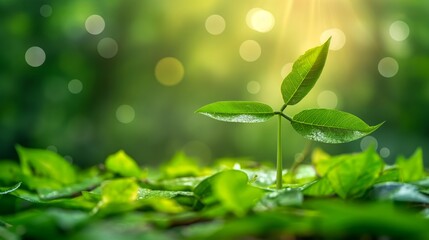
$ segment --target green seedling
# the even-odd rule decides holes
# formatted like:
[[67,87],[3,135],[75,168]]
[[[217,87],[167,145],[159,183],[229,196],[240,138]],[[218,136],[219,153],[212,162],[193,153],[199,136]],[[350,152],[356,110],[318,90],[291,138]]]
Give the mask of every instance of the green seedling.
[[313,87],[321,74],[324,67],[329,49],[330,38],[325,43],[319,46],[308,50],[294,62],[292,70],[284,79],[281,86],[281,93],[284,101],[283,105],[279,111],[274,111],[272,107],[264,103],[249,101],[222,101],[209,104],[200,108],[196,112],[220,121],[244,123],[255,123],[264,122],[276,115],[278,116],[277,157],[277,166],[276,185],[278,189],[282,188],[282,161],[281,134],[282,118],[288,120],[299,134],[308,139],[314,141],[333,144],[350,142],[365,136],[371,133],[380,127],[383,123],[371,127],[359,118],[349,113],[331,109],[312,109],[304,110],[292,117],[284,113],[287,106],[299,103],[308,93]]

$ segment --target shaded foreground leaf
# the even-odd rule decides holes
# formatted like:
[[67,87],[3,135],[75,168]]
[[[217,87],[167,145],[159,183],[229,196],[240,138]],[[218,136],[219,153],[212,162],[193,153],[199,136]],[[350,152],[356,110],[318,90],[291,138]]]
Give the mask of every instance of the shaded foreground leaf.
[[17,146],[17,151],[21,162],[22,172],[25,175],[38,177],[53,180],[58,183],[65,184],[70,184],[76,182],[76,174],[74,169],[71,164],[58,154],[54,152],[47,150],[37,149],[33,149],[25,148],[21,146]]
[[307,196],[320,197],[332,196],[335,192],[330,183],[328,179],[329,178],[324,177],[315,181],[315,182],[307,187],[303,190],[303,194]]
[[194,190],[195,195],[206,205],[210,205],[219,202],[227,209],[239,216],[243,216],[250,208],[256,204],[258,200],[262,197],[263,191],[255,187],[248,185],[248,177],[246,173],[236,170],[227,170],[218,173],[202,181]]
[[358,197],[362,195],[374,182],[379,176],[383,168],[384,164],[382,160],[374,150],[371,148],[364,152],[359,154],[337,156],[343,160],[332,168],[326,175],[332,187],[339,196],[343,198]]
[[297,103],[303,99],[313,87],[318,79],[324,67],[328,52],[330,43],[330,39],[328,39],[323,45],[313,48],[307,51],[295,61],[293,65],[292,70],[286,77],[283,81],[281,86],[281,90],[283,98],[285,104],[289,105],[293,105]]
[[319,215],[316,220],[317,222],[316,232],[322,233],[328,239],[362,239],[361,235],[370,236],[382,236],[391,239],[429,239],[429,233],[427,227],[428,221],[417,215],[415,213],[396,208],[392,204],[380,203],[360,203],[344,202],[333,199],[328,201],[320,201],[309,202],[306,206],[317,210]]
[[423,160],[423,156],[421,148],[418,148],[411,157],[407,159],[402,156],[397,157],[396,166],[398,167],[400,180],[404,182],[408,182],[417,181],[423,179],[426,175],[425,171],[424,170]]
[[253,123],[264,122],[270,119],[274,114],[273,109],[269,106],[265,104],[257,102],[245,101],[221,101],[206,105],[197,110],[196,112],[207,116],[220,121],[230,122],[247,123]]
[[327,143],[343,143],[352,141],[368,135],[380,127],[382,123],[375,126],[369,126],[361,119],[349,113],[331,109],[309,109],[301,112],[294,116],[291,122],[294,129],[301,135],[308,139],[315,141]]

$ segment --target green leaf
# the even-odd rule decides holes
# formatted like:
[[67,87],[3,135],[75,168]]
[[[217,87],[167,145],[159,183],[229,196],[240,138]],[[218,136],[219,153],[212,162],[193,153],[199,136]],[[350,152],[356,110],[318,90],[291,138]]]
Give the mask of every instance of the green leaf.
[[222,206],[236,214],[238,216],[243,216],[250,208],[256,204],[263,194],[262,190],[248,185],[248,177],[246,173],[236,170],[226,170],[213,175],[210,177],[202,181],[194,190],[195,195],[206,205],[211,205],[217,202],[221,202]]
[[249,123],[253,123],[264,122],[270,119],[274,114],[273,109],[269,106],[265,104],[257,102],[243,101],[222,101],[209,104],[200,108],[196,112],[207,116],[220,121],[230,122]]
[[62,184],[70,184],[76,182],[76,176],[75,171],[71,164],[62,157],[56,153],[48,150],[37,149],[33,149],[25,148],[21,146],[17,146],[17,151],[21,162],[22,170],[23,174],[29,176],[35,176],[47,179],[50,179]]
[[399,170],[399,176],[401,181],[406,182],[417,181],[423,179],[426,175],[425,171],[424,170],[422,149],[420,148],[419,147],[409,159],[405,159],[405,158],[401,156],[397,158],[396,164]]
[[312,156],[312,163],[314,166],[318,175],[322,177],[325,176],[328,171],[336,165],[343,161],[349,155],[341,155],[332,157],[328,154],[322,150],[318,148],[317,148],[313,151]]
[[19,188],[21,186],[21,182],[18,183],[11,187],[0,187],[0,195],[7,194],[12,192]]
[[303,190],[303,194],[307,196],[320,197],[324,197],[333,195],[335,193],[328,179],[326,178],[322,178],[315,181],[315,182],[307,187]]
[[193,192],[183,191],[173,191],[157,190],[153,190],[145,188],[139,188],[138,193],[138,199],[149,199],[166,198],[166,199],[178,197],[182,196],[183,197],[192,197],[194,196]]
[[125,177],[133,177],[140,178],[144,177],[141,170],[135,161],[128,155],[122,150],[121,150],[111,155],[107,158],[105,163],[106,167],[109,171],[113,172]]
[[22,181],[21,176],[22,175],[20,166],[17,162],[8,160],[1,160],[0,163],[0,183],[9,184],[15,183],[21,181]]
[[201,171],[199,166],[198,165],[196,160],[186,155],[183,151],[179,151],[174,155],[170,161],[163,166],[161,168],[163,175],[164,178],[169,179],[180,177],[192,177],[201,175]]
[[399,179],[399,172],[397,168],[395,168],[388,166],[390,167],[386,167],[380,176],[376,179],[375,183],[390,182],[394,181],[398,181]]
[[384,166],[384,162],[372,148],[370,148],[366,151],[358,154],[348,155],[349,156],[343,155],[345,159],[332,168],[326,175],[333,189],[340,197],[344,198],[359,197],[372,185],[379,176]]
[[136,183],[134,179],[118,179],[116,180],[105,181],[101,187],[101,200],[103,204],[112,203],[127,203],[132,202],[138,199],[139,187],[137,183]]
[[302,192],[296,189],[283,189],[281,190],[265,193],[263,197],[255,208],[259,210],[264,210],[290,206],[298,206],[302,205],[304,198]]
[[257,188],[248,185],[248,179],[247,174],[241,171],[232,170],[222,172],[214,181],[213,191],[217,197],[221,202],[223,206],[230,210],[238,216],[244,216],[249,209],[256,204],[258,200],[262,197],[263,191]]
[[301,101],[308,93],[312,89],[319,77],[324,67],[328,52],[330,43],[330,39],[328,39],[323,45],[310,49],[297,59],[294,63],[291,71],[282,82],[281,89],[282,94],[285,104],[289,105],[293,105]]
[[157,189],[160,189],[174,191],[191,191],[206,177],[178,177],[180,178],[167,179],[161,180],[150,184]]
[[349,113],[331,109],[309,109],[301,112],[294,116],[291,122],[294,129],[301,135],[308,139],[315,141],[327,143],[343,143],[352,141],[368,135],[380,127],[383,123],[373,126],[368,125],[359,118]]
[[59,189],[42,188],[38,189],[38,193],[40,198],[43,200],[48,200],[60,198],[69,197],[77,194],[81,192],[82,191],[92,188],[99,185],[102,182],[103,178],[99,177],[95,176],[97,177],[88,178],[81,181],[80,182],[68,185]]

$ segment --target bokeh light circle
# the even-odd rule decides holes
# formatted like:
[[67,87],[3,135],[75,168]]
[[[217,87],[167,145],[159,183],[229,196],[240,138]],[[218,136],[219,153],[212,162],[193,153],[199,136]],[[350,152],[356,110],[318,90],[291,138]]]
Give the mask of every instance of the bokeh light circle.
[[97,15],[92,15],[88,17],[85,22],[85,27],[89,34],[97,35],[104,31],[105,26],[105,22],[103,18],[101,16]]
[[171,57],[168,57],[161,59],[157,64],[155,68],[155,75],[157,80],[162,84],[166,86],[172,86],[176,85],[182,81],[184,76],[184,68],[182,64],[178,59]]
[[398,73],[399,67],[399,65],[397,61],[393,58],[389,57],[384,57],[386,58],[381,59],[378,64],[378,70],[380,74],[384,77],[389,78],[394,76]]
[[206,19],[205,26],[207,32],[213,35],[218,35],[222,33],[225,29],[226,25],[225,21],[223,17],[219,15],[211,15]]
[[239,53],[242,59],[248,62],[253,62],[257,60],[260,57],[261,53],[261,48],[259,44],[259,43],[254,40],[245,40],[241,45],[239,51]]
[[40,9],[40,12],[41,16],[46,17],[48,17],[52,15],[52,7],[50,5],[46,4],[44,5],[42,5]]
[[410,30],[408,24],[402,21],[396,21],[392,23],[389,28],[389,33],[392,39],[396,41],[403,41],[408,38]]
[[134,120],[135,116],[135,112],[134,108],[129,105],[122,105],[118,107],[116,111],[116,117],[118,121],[125,124],[130,123]]
[[274,27],[275,23],[275,19],[272,13],[266,10],[259,8],[253,8],[247,13],[246,20],[247,25],[252,29],[259,32],[269,32]]
[[390,156],[390,149],[386,147],[384,147],[380,149],[380,156],[384,158],[386,158]]
[[114,39],[110,38],[104,38],[100,40],[97,46],[98,53],[103,57],[106,58],[112,58],[117,55],[118,49],[118,45],[116,41]]
[[378,142],[376,138],[372,136],[367,136],[363,138],[360,143],[361,150],[364,151],[369,147],[374,147],[374,149],[377,149],[378,147]]
[[247,91],[252,94],[256,94],[260,92],[261,87],[259,82],[255,81],[250,81],[249,83],[248,81],[247,87]]
[[81,81],[77,79],[75,79],[71,80],[68,84],[68,90],[73,94],[79,94],[83,89],[83,85]]
[[323,91],[318,95],[317,99],[317,103],[319,107],[324,108],[333,109],[337,107],[338,99],[337,95],[333,92],[328,90],[324,91]]
[[46,59],[46,55],[43,49],[39,47],[35,46],[33,46],[28,49],[25,54],[25,59],[28,65],[32,66],[33,67],[38,67],[42,65],[45,61]]
[[65,155],[64,158],[66,160],[70,163],[73,163],[73,157],[72,157],[69,155]]
[[55,145],[51,145],[46,148],[46,149],[51,151],[54,152],[58,152],[58,150],[56,146]]
[[323,43],[329,39],[329,37],[332,37],[329,49],[334,51],[339,50],[343,48],[346,42],[346,37],[343,31],[337,28],[330,28],[332,29],[328,29],[322,33],[320,38],[320,42]]

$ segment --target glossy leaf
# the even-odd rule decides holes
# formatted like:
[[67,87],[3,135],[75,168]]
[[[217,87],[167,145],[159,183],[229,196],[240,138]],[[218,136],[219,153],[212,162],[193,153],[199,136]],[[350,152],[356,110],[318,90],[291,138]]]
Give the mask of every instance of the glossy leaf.
[[253,123],[264,122],[270,119],[274,114],[273,109],[269,106],[265,104],[257,102],[243,101],[222,101],[209,104],[197,110],[196,112],[207,116],[220,121],[230,122],[247,123]]
[[397,168],[387,167],[386,166],[384,170],[382,173],[376,180],[374,183],[374,184],[386,182],[391,182],[398,181],[399,179],[399,172]]
[[397,158],[396,165],[398,167],[400,180],[404,182],[418,181],[419,180],[423,179],[426,175],[425,170],[424,172],[423,158],[423,154],[421,148],[418,148],[414,153],[409,159],[407,159],[401,156]]
[[230,210],[238,216],[244,216],[247,211],[257,203],[263,194],[262,190],[248,185],[248,179],[246,174],[240,171],[234,170],[228,170],[230,171],[225,171],[221,174],[214,180],[213,191],[224,207]]
[[12,184],[17,182],[22,181],[21,176],[22,175],[20,166],[17,162],[8,160],[0,160],[0,183],[8,184]]
[[334,195],[335,192],[327,178],[322,178],[315,181],[315,182],[307,187],[303,190],[303,194],[307,196],[320,197],[324,197]]
[[221,203],[223,207],[231,211],[237,215],[240,216],[244,215],[250,208],[256,204],[263,194],[262,190],[248,185],[248,178],[246,173],[236,170],[227,170],[218,173],[202,181],[194,190],[195,195],[206,205],[211,205],[217,202]]
[[38,189],[38,193],[40,198],[43,200],[47,200],[67,197],[72,196],[78,194],[82,191],[90,189],[100,185],[103,179],[100,177],[95,176],[97,177],[88,178],[81,181],[58,189],[42,188]]
[[172,191],[191,191],[206,177],[179,177],[177,178],[161,180],[150,184],[153,186],[160,189]]
[[307,51],[295,61],[293,65],[292,70],[286,77],[283,81],[281,86],[281,90],[283,98],[285,104],[289,105],[293,105],[301,101],[308,93],[313,87],[321,74],[324,67],[328,52],[330,43],[330,39],[328,39],[323,45],[313,48]]
[[137,164],[134,159],[133,159],[122,150],[120,150],[114,154],[110,155],[106,160],[105,164],[107,169],[122,176],[127,177],[131,177],[142,178],[143,176],[142,172],[138,165]]
[[298,206],[302,205],[304,198],[302,192],[297,189],[284,189],[280,190],[266,193],[264,195],[258,204],[255,208],[258,210],[263,210],[279,208],[279,207]]
[[9,187],[0,187],[0,195],[7,194],[12,192],[19,188],[21,186],[21,182],[18,183],[13,186]]
[[379,176],[384,166],[384,162],[382,160],[374,150],[370,148],[366,151],[362,153],[350,155],[347,157],[343,155],[345,159],[332,168],[326,175],[333,189],[340,197],[344,198],[359,197],[372,185]]
[[24,175],[41,177],[42,178],[50,179],[62,184],[70,184],[76,182],[76,174],[74,169],[71,164],[62,157],[56,153],[48,150],[36,149],[31,149],[18,146],[17,145],[17,149],[20,160],[21,161],[22,171]]
[[144,188],[140,188],[138,191],[138,194],[137,199],[148,199],[169,198],[173,198],[181,196],[186,197],[194,197],[194,196],[193,192],[183,191],[173,191],[157,190],[153,190]]
[[368,135],[380,127],[382,123],[375,126],[369,126],[359,118],[349,113],[331,109],[311,109],[309,110],[305,110],[294,116],[291,122],[294,129],[301,135],[308,139],[315,141],[327,143],[343,143],[352,141]]

